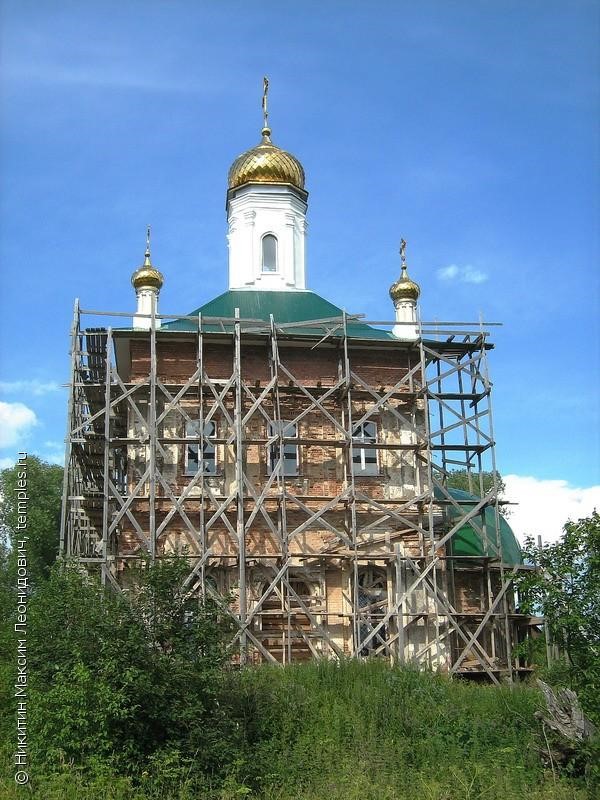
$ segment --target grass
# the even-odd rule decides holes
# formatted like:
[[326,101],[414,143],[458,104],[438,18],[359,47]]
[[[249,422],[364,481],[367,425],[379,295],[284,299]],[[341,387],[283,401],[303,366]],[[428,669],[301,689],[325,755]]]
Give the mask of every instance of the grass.
[[79,768],[62,764],[38,772],[33,764],[29,788],[17,788],[10,777],[0,785],[1,800],[29,797],[50,800],[236,800],[247,797],[256,800],[460,800],[588,800],[594,793],[572,779],[555,778],[542,767],[539,751],[544,745],[535,713],[542,703],[538,691],[528,686],[500,687],[471,684],[409,669],[392,669],[380,662],[338,664],[325,662],[279,668],[265,666],[230,674],[222,698],[235,722],[235,741],[223,744],[223,774],[212,780],[194,774],[193,765],[180,764],[176,753],[162,752],[140,776],[114,775],[106,764],[87,764]]

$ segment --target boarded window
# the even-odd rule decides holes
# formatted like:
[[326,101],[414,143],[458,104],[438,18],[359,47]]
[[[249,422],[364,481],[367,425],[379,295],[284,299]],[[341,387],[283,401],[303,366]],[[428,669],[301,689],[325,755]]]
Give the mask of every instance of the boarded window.
[[[304,609],[311,610],[315,603],[311,584],[298,577],[290,576],[289,583],[291,591],[281,584],[264,599],[261,605],[261,613],[256,618],[254,634],[277,661],[284,663],[292,661],[309,661],[314,654],[310,647],[311,635],[311,621]],[[265,582],[260,589],[261,596],[269,589],[269,583]]]

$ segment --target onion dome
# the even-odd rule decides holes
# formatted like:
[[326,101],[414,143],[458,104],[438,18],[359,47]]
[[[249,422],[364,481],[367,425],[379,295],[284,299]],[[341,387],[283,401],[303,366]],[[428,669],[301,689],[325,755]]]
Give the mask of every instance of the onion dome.
[[150,251],[150,228],[147,229],[147,238],[145,255],[143,264],[133,273],[131,280],[133,287],[137,290],[144,288],[152,288],[158,291],[162,286],[164,282],[164,278],[161,272],[152,265]]
[[400,248],[401,260],[401,273],[400,278],[391,285],[389,292],[391,299],[396,303],[405,300],[411,300],[416,302],[420,294],[420,286],[408,276],[405,254],[406,242],[402,239]]
[[263,127],[262,132],[262,142],[236,158],[229,171],[228,185],[231,190],[246,183],[286,183],[304,191],[304,170],[297,158],[279,147],[275,146],[271,140],[271,128]]
[[392,299],[395,302],[408,299],[416,301],[420,294],[420,286],[408,276],[406,265],[403,264],[400,278],[391,285],[389,292]]
[[266,125],[262,130],[262,141],[256,146],[239,156],[233,163],[228,174],[228,186],[230,190],[248,183],[277,184],[287,184],[304,191],[305,177],[304,169],[299,161],[291,154],[274,145],[271,140],[271,130]]

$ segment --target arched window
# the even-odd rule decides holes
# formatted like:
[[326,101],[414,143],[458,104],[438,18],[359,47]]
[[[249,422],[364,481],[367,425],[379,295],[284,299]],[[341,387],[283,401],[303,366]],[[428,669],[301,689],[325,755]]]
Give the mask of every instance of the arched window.
[[388,613],[388,600],[387,579],[385,569],[371,566],[366,566],[358,569],[357,600],[358,604],[357,613],[359,624],[359,649],[360,655],[365,656],[380,654],[387,654],[386,641],[388,637],[387,625],[383,623]]
[[262,239],[262,272],[267,273],[277,272],[278,266],[277,262],[278,258],[277,247],[278,247],[277,238],[272,234],[266,234]]

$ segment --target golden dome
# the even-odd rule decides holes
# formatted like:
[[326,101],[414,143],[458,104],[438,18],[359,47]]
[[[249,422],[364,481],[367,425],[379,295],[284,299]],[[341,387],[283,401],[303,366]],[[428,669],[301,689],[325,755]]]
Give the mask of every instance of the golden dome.
[[416,301],[420,294],[420,288],[418,284],[410,279],[407,273],[407,269],[406,264],[402,264],[401,277],[391,285],[389,292],[392,299],[395,302],[408,299]]
[[143,264],[133,274],[131,280],[133,287],[137,290],[143,288],[153,288],[159,291],[164,282],[164,278],[161,272],[152,265],[150,253],[150,229],[148,229],[147,238],[147,245]]
[[262,131],[262,140],[260,144],[242,154],[233,162],[228,175],[228,189],[233,189],[248,183],[287,184],[304,191],[305,177],[302,165],[294,156],[274,145],[270,139],[271,129],[265,126]]

